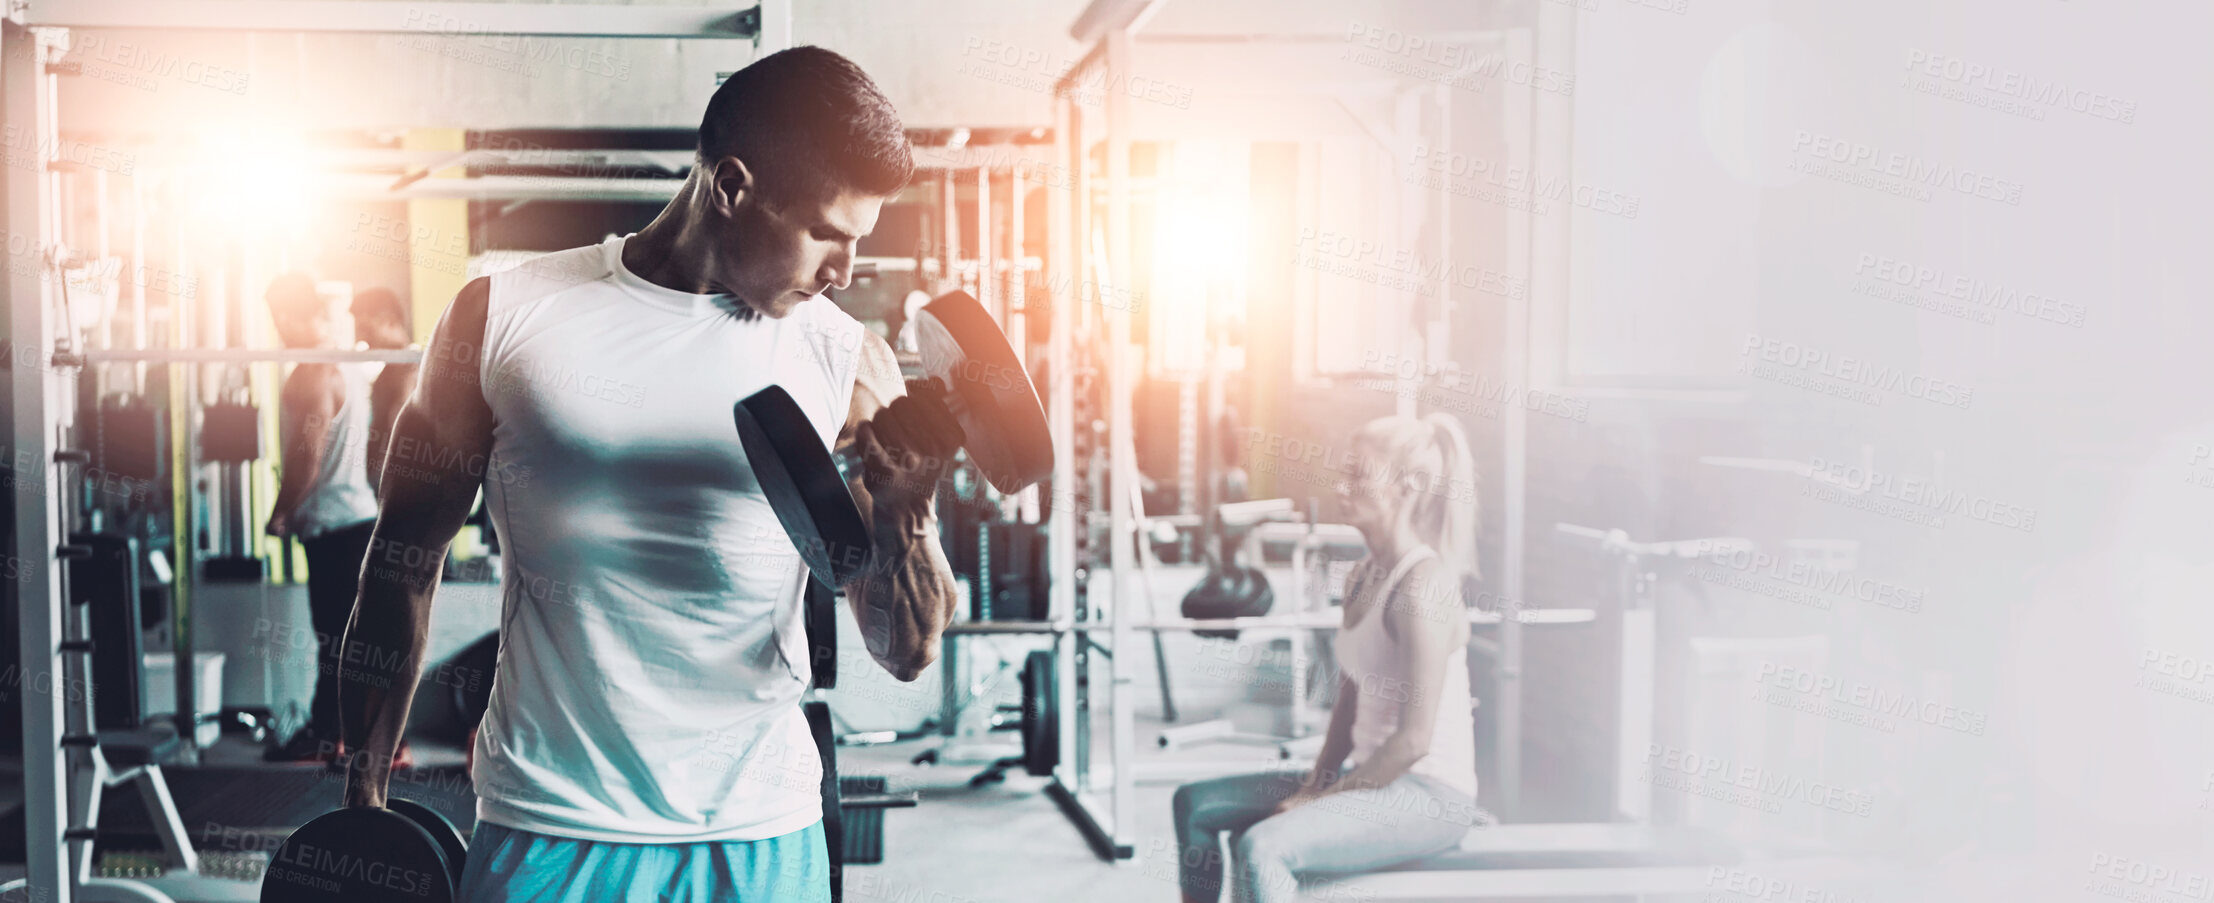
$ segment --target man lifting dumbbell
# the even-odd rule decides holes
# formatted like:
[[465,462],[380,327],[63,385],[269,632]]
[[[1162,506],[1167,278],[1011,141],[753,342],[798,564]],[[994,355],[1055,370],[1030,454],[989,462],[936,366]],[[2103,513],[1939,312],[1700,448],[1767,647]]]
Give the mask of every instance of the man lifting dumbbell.
[[866,525],[870,567],[845,587],[872,658],[902,681],[915,679],[930,662],[953,609],[956,587],[939,547],[932,488],[960,438],[943,417],[912,410],[891,349],[821,294],[850,281],[856,242],[912,173],[911,152],[895,110],[857,66],[830,51],[801,47],[768,56],[728,78],[707,105],[694,170],[666,209],[638,234],[547,256],[467,285],[439,322],[394,439],[430,449],[408,473],[389,473],[353,619],[341,699],[349,744],[348,806],[383,806],[390,764],[418,680],[439,567],[481,484],[503,547],[502,656],[473,755],[479,821],[459,887],[460,900],[828,899],[817,755],[798,704],[810,669],[800,607],[806,574],[729,419],[735,402],[773,384],[791,395],[812,441],[858,452],[865,463],[849,487]]

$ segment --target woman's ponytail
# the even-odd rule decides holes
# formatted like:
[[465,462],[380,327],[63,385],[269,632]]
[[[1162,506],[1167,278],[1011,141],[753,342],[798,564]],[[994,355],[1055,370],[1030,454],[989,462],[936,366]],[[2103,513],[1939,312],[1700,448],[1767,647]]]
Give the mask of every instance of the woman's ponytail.
[[1473,458],[1468,440],[1458,420],[1449,413],[1435,412],[1421,418],[1434,429],[1441,465],[1439,477],[1443,482],[1440,498],[1445,507],[1435,548],[1441,557],[1462,578],[1473,579],[1480,576],[1478,549],[1479,500]]

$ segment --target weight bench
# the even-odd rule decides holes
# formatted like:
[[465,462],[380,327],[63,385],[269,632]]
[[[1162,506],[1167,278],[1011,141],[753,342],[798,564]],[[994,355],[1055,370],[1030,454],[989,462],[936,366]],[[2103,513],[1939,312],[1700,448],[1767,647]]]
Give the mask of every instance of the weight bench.
[[[137,711],[142,691],[138,637],[138,547],[134,539],[105,533],[74,532],[62,556],[73,584],[65,605],[54,609],[61,617],[58,678],[108,689],[121,705],[104,711],[96,707],[96,693],[69,693],[56,742],[65,778],[59,805],[64,825],[60,842],[75,899],[91,902],[169,903],[177,898],[199,901],[248,901],[258,898],[256,884],[218,874],[237,857],[200,854],[179,812],[160,763],[174,754],[185,740],[169,721],[142,721]],[[128,785],[136,791],[161,845],[158,876],[135,878],[97,878],[95,857],[102,800],[109,789]],[[28,835],[38,829],[26,800],[23,816],[29,850],[41,849]],[[29,876],[0,885],[0,896],[28,889]],[[52,890],[38,887],[30,896],[35,899]],[[109,655],[95,657],[104,643]],[[24,743],[42,742],[27,734]]]
[[[1603,823],[1478,825],[1456,850],[1380,870],[1355,874],[1319,874],[1307,881],[1310,886],[1380,900],[1447,900],[1536,897],[1571,897],[1703,892],[1714,889],[1717,876],[1726,870],[1755,864],[1743,849],[1723,835],[1698,829]],[[1808,879],[1833,878],[1850,872],[1853,864],[1834,858],[1800,857],[1757,860],[1761,872]]]
[[[166,722],[158,722],[132,728],[99,729],[93,734],[64,735],[61,746],[82,763],[70,769],[69,812],[83,813],[84,826],[65,829],[64,840],[79,900],[142,903],[165,903],[177,899],[239,903],[258,899],[258,885],[228,860],[216,864],[198,852],[176,806],[159,762],[181,746],[181,739]],[[98,835],[98,814],[106,789],[130,784],[138,793],[162,847],[160,875],[126,879],[95,877],[94,845]],[[0,884],[0,894],[24,893],[29,878]],[[213,865],[222,865],[217,874],[202,870]]]

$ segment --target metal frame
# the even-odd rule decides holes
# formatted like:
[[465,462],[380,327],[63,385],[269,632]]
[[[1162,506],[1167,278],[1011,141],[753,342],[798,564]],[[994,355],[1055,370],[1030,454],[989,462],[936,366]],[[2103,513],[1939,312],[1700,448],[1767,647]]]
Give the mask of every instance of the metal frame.
[[[1502,428],[1502,530],[1500,592],[1519,606],[1526,598],[1529,414],[1523,405],[1505,406]],[[1523,663],[1524,645],[1519,623],[1503,628],[1493,666],[1496,712],[1494,768],[1501,787],[1501,815],[1511,818],[1519,813],[1522,778]],[[1530,291],[1504,301],[1503,377],[1510,382],[1518,380],[1527,388],[1530,374]],[[1528,286],[1535,217],[1526,211],[1522,215],[1508,218],[1508,258],[1510,268],[1519,266]],[[1505,92],[1506,119],[1511,122],[1534,114],[1517,108],[1531,92]],[[1531,56],[1532,37],[1527,29],[1516,32],[1507,43],[1511,56]],[[1509,165],[1529,166],[1532,153],[1528,142],[1508,142]]]
[[243,31],[297,33],[325,32],[436,35],[505,35],[555,37],[734,39],[775,38],[761,47],[789,47],[789,3],[766,0],[758,8],[633,6],[613,4],[489,3],[438,2],[398,4],[368,0],[167,0],[155,4],[133,0],[20,0],[8,17],[20,25],[41,27]]
[[[23,674],[44,674],[50,682],[65,679],[60,647],[64,596],[58,547],[65,530],[49,484],[59,484],[65,473],[54,457],[74,418],[74,381],[48,377],[57,330],[49,319],[55,292],[40,268],[12,268],[9,280],[10,346],[20,354],[27,348],[37,359],[15,362],[10,374],[13,440],[19,460],[36,462],[37,471],[16,474],[13,546],[9,551],[19,567],[39,569],[39,578],[18,583],[20,666]],[[69,825],[67,764],[59,741],[65,730],[63,692],[22,692],[27,880],[33,888],[54,888],[58,903],[68,903],[75,883],[63,834]],[[56,135],[53,76],[45,66],[66,51],[66,32],[30,30],[9,22],[0,36],[0,113],[8,124],[30,122],[36,135]],[[54,190],[46,165],[52,144],[42,139],[29,146],[41,165],[9,167],[5,176],[7,217],[10,233],[37,236],[43,248],[54,233]]]
[[[968,288],[1014,340],[1018,361],[1028,356],[1021,287],[1030,266],[1021,246],[1023,168],[1047,161],[1039,145],[969,145],[966,128],[956,130],[956,141],[944,147],[913,147],[917,170],[937,175],[924,189],[934,195],[939,258],[880,258],[895,271],[918,272],[926,280],[937,279],[937,292]],[[1061,614],[1044,621],[962,621],[949,625],[940,643],[938,735],[944,739],[932,752],[939,763],[982,764],[996,768],[1020,749],[1018,744],[990,740],[970,712],[977,698],[1018,666],[1004,657],[993,674],[972,679],[961,638],[982,635],[1052,635],[1067,629]],[[962,258],[958,178],[974,176],[978,234],[975,258]],[[1014,191],[1009,224],[1001,230],[992,214],[992,181],[995,174],[1005,172]],[[1010,497],[1021,521],[1036,524],[1039,505],[1035,486]],[[990,597],[989,573],[975,592]],[[1054,435],[1049,413],[1049,437]]]
[[[1118,84],[1132,66],[1133,42],[1221,45],[1321,44],[1332,37],[1313,34],[1210,34],[1136,36],[1138,31],[1161,7],[1163,0],[1093,0],[1070,29],[1071,36],[1090,46],[1056,82],[1056,139],[1065,142],[1074,173],[1086,174],[1091,141],[1081,128],[1081,112],[1071,95],[1091,69],[1104,66],[1105,84]],[[1089,745],[1079,732],[1073,747],[1078,753],[1075,793],[1068,792],[1057,774],[1055,787],[1103,859],[1127,858],[1134,791],[1130,682],[1119,656],[1110,659],[1110,746],[1114,761],[1108,818],[1102,821],[1082,797],[1092,778],[1083,756]],[[1127,169],[1134,124],[1126,92],[1109,91],[1104,105],[1107,223],[1104,271],[1118,278],[1128,275],[1132,182]],[[1129,440],[1134,422],[1130,406],[1135,384],[1127,354],[1129,311],[1106,311],[1109,329],[1109,454],[1112,485],[1127,486],[1136,480],[1135,451]],[[1129,507],[1124,492],[1114,491],[1109,516],[1110,565],[1115,604],[1107,619],[1114,649],[1127,649],[1133,630],[1179,629],[1164,621],[1137,623],[1123,615],[1134,611]],[[1526,424],[1511,410],[1508,429],[1507,563],[1504,578],[1508,598],[1521,599],[1523,506],[1520,482]],[[1520,635],[1528,617],[1501,618],[1499,638],[1493,646],[1496,677],[1506,698],[1500,719],[1519,719]],[[1088,271],[1090,217],[1073,216],[1074,254],[1074,272],[1080,280]],[[1055,558],[1052,576],[1056,589],[1076,579],[1074,559]],[[1431,323],[1437,332],[1416,354],[1442,352],[1448,321],[1442,314]],[[1081,612],[1069,612],[1078,649],[1088,642],[1090,619]],[[1403,125],[1415,112],[1416,96],[1400,91],[1399,116]],[[1519,775],[1518,755],[1496,756],[1506,775]],[[1440,209],[1440,243],[1451,241]],[[1055,434],[1057,448],[1074,439],[1071,432]],[[1079,203],[1090,199],[1090,186],[1078,184]],[[1490,32],[1480,37],[1510,42],[1508,33]],[[1057,312],[1069,300],[1056,291]],[[1056,382],[1055,396],[1074,389]],[[1056,333],[1071,320],[1056,316]],[[1503,746],[1516,732],[1504,727]],[[1438,195],[1449,202],[1448,190],[1441,185]],[[1440,117],[1450,123],[1449,105]],[[1374,135],[1373,125],[1356,117]]]
[[[1053,131],[1059,158],[1079,182],[1074,191],[1047,191],[1049,251],[1057,277],[1049,281],[1052,311],[1049,344],[1048,424],[1055,455],[1050,504],[1056,527],[1047,531],[1048,612],[1055,621],[1070,621],[1084,614],[1077,611],[1077,531],[1090,529],[1088,513],[1079,509],[1079,476],[1073,454],[1076,428],[1074,398],[1075,387],[1073,335],[1076,329],[1077,294],[1083,271],[1078,247],[1083,210],[1081,114],[1063,95],[1053,97]],[[1085,637],[1056,632],[1052,644],[1056,673],[1054,702],[1058,711],[1056,747],[1064,761],[1080,755],[1078,717],[1074,661]],[[1084,811],[1064,784],[1069,766],[1056,761],[1049,792],[1072,819]]]
[[82,354],[88,362],[219,363],[419,363],[424,353],[420,348],[351,350],[321,349],[185,348],[161,349],[93,349]]
[[[490,34],[559,37],[751,39],[762,52],[790,45],[791,0],[764,0],[752,10],[594,5],[438,3],[398,4],[344,0],[175,0],[161,4],[123,0],[22,0],[9,6],[0,53],[0,119],[24,133],[36,165],[10,166],[5,176],[7,232],[31,238],[42,263],[64,254],[60,199],[58,73],[47,64],[61,59],[72,27],[383,34]],[[86,358],[58,355],[65,328],[50,317],[57,292],[41,267],[20,267],[8,276],[9,344],[36,357],[15,363],[10,376],[13,437],[20,460],[40,462],[36,471],[18,474],[14,535],[9,551],[18,567],[38,570],[43,578],[20,581],[21,669],[59,681],[69,679],[60,648],[65,592],[62,575],[67,510],[61,500],[76,402],[73,372]],[[89,840],[64,840],[74,820],[67,799],[74,766],[63,753],[64,693],[23,694],[27,885],[35,898],[60,903],[84,899],[167,900],[164,887],[198,898],[254,899],[257,889],[246,882],[215,881],[191,871],[138,881],[98,880],[73,867],[69,847]],[[209,360],[360,359],[357,352],[277,352],[180,348],[172,351],[104,352],[97,359],[118,361]],[[187,631],[180,629],[178,732],[190,758],[195,714],[190,699],[191,658]],[[182,621],[195,562],[188,556],[178,564],[178,618]]]
[[[388,170],[320,173],[316,190],[331,198],[380,200],[436,199],[501,200],[591,200],[665,202],[682,188],[694,155],[689,151],[652,151],[629,149],[555,149],[524,151],[482,148],[459,152],[359,149],[318,150],[309,154],[311,163],[336,169]],[[918,172],[959,171],[983,174],[1020,170],[1044,161],[1026,145],[988,145],[953,149],[918,147],[913,151]],[[620,167],[661,170],[673,176],[668,178],[625,178],[591,175],[476,175],[459,178],[421,178],[430,171],[491,165],[532,166],[581,173]],[[172,160],[153,148],[145,162],[158,165]]]
[[667,202],[684,186],[685,179],[628,179],[585,176],[478,176],[450,179],[425,179],[394,187],[390,179],[376,176],[326,176],[326,196],[380,200],[435,199],[502,200],[583,200]]

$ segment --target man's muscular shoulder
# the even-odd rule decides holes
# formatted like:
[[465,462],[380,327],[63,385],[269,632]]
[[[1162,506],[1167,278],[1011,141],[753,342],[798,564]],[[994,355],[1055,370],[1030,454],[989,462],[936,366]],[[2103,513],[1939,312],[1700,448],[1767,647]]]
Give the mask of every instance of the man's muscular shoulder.
[[424,350],[415,378],[411,400],[429,412],[442,412],[457,405],[472,408],[483,404],[478,374],[486,332],[490,292],[490,277],[479,277],[466,284],[442,314]]

